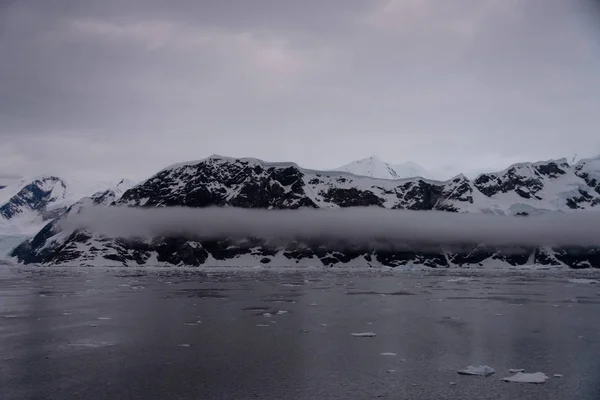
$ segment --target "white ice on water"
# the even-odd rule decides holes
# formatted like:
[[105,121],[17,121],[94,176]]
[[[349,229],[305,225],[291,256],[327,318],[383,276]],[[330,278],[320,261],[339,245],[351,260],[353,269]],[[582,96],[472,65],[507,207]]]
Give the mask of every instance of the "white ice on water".
[[591,279],[579,278],[575,278],[573,279],[569,279],[568,281],[569,283],[580,284],[599,284],[600,282],[600,281]]
[[376,335],[376,333],[372,332],[359,332],[355,333],[351,333],[352,336],[357,337],[375,337]]
[[459,373],[457,374],[466,375],[471,375],[488,376],[494,374],[495,372],[494,368],[491,367],[487,365],[474,366],[470,365],[465,369],[457,371]]
[[544,373],[540,372],[530,373],[519,372],[512,376],[503,378],[501,379],[506,382],[530,383],[541,384],[539,383],[544,383],[550,378]]

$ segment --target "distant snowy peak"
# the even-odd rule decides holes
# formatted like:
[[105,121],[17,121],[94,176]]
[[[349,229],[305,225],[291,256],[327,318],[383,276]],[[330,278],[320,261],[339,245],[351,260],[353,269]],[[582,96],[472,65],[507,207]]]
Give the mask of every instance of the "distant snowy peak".
[[428,175],[426,170],[413,162],[407,162],[396,165],[392,165],[383,161],[375,156],[352,162],[334,170],[337,171],[342,171],[351,173],[355,175],[364,176],[381,179],[399,179],[415,177],[427,177]]
[[54,176],[37,176],[39,177],[25,178],[0,190],[0,235],[7,235],[25,235],[35,233],[50,220],[64,213],[67,209],[85,198],[97,205],[110,205],[119,198],[127,190],[133,186],[134,182],[127,180],[122,180],[117,183],[97,182],[87,180],[65,179]]
[[11,219],[21,214],[33,211],[42,213],[44,218],[53,216],[53,211],[61,207],[56,204],[60,204],[67,194],[67,185],[62,179],[52,176],[47,177],[41,177],[30,180],[23,180],[12,187],[8,187],[2,190],[0,194],[0,216],[5,219]]
[[404,163],[394,165],[393,168],[399,178],[410,178],[415,177],[432,178],[431,173],[424,168],[413,162],[409,161]]

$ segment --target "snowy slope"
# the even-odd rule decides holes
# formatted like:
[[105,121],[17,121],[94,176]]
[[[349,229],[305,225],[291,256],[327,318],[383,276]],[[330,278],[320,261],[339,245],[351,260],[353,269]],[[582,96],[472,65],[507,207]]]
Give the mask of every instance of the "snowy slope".
[[587,159],[582,159],[574,165],[574,170],[576,175],[585,180],[588,185],[593,188],[598,193],[600,193],[600,156],[596,157]]
[[474,185],[486,198],[481,200],[487,202],[487,208],[494,213],[507,214],[515,214],[525,212],[529,214],[534,213],[553,211],[565,211],[590,208],[600,205],[600,194],[578,174],[577,167],[570,166],[566,159],[561,159],[532,163],[521,163],[513,165],[503,171],[479,175],[474,181]]
[[375,156],[355,161],[334,170],[336,171],[342,171],[351,173],[356,175],[382,179],[398,179],[414,177],[428,177],[429,175],[425,169],[413,162],[407,162],[400,164],[392,165],[383,161]]
[[[434,178],[430,172],[421,166],[411,161],[409,161],[402,163],[393,165],[393,168],[399,178],[421,177],[426,178]],[[447,179],[448,179],[459,174],[453,174],[455,175],[448,176]]]

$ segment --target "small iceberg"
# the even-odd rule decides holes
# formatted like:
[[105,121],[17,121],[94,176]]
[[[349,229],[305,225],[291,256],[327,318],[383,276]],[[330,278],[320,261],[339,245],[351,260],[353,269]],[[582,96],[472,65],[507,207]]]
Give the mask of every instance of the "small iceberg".
[[568,281],[569,283],[580,284],[599,284],[600,282],[600,281],[591,279],[577,278],[573,278],[575,279],[569,279]]
[[464,277],[458,277],[456,278],[448,279],[447,282],[466,282],[474,280],[472,279],[474,278]]
[[457,371],[459,373],[457,374],[466,375],[470,375],[487,376],[491,375],[495,373],[495,370],[491,367],[487,365],[474,366],[470,365],[465,369]]
[[510,377],[502,378],[502,381],[509,382],[527,383],[531,383],[538,384],[544,383],[550,378],[544,373],[540,372],[530,373],[519,372],[514,375]]
[[351,333],[351,336],[358,337],[375,337],[376,335],[376,333],[372,332],[360,332],[356,333]]
[[392,352],[384,352],[379,355],[383,356],[397,356],[397,354]]

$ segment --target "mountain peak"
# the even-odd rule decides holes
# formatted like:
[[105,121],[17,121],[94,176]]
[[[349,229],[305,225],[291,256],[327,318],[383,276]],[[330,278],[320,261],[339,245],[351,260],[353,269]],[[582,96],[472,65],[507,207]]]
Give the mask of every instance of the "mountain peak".
[[382,179],[400,179],[416,177],[421,177],[428,178],[429,174],[426,170],[417,164],[411,161],[409,161],[399,164],[393,165],[382,160],[378,157],[374,155],[373,156],[355,161],[338,168],[334,171],[345,171],[356,175],[365,176]]
[[342,171],[351,173],[356,175],[365,176],[382,179],[399,179],[401,178],[397,173],[392,165],[381,160],[376,156],[372,156],[367,158],[355,161],[338,168],[334,171]]

